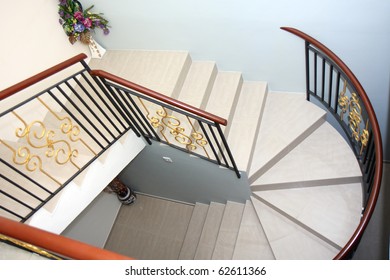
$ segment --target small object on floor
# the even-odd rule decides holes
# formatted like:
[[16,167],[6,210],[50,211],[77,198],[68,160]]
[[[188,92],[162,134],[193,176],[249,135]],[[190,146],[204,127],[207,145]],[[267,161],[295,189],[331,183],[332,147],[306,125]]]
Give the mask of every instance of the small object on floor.
[[133,204],[136,200],[136,195],[133,190],[122,182],[119,178],[115,178],[110,182],[108,186],[112,191],[113,192],[117,194],[117,196],[121,203],[126,205]]

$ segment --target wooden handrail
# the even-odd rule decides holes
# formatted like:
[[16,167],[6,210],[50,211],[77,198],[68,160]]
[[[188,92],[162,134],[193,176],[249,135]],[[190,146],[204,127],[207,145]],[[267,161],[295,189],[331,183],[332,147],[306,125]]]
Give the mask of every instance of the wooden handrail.
[[16,222],[0,216],[0,234],[19,240],[52,252],[58,255],[77,260],[130,260],[132,258],[86,244],[82,242],[48,232],[25,224]]
[[54,66],[35,75],[0,92],[0,100],[2,100],[32,85],[41,81],[46,78],[55,74],[87,58],[87,54],[79,54],[65,61]]
[[102,70],[91,70],[90,74],[104,79],[107,79],[120,85],[131,89],[153,98],[160,101],[168,104],[206,119],[224,126],[228,125],[227,124],[227,120],[218,116],[212,114],[197,108],[159,93],[132,82]]
[[368,117],[370,121],[372,129],[372,134],[374,135],[375,151],[376,158],[375,167],[375,173],[371,192],[367,204],[360,222],[357,228],[348,242],[334,258],[335,259],[344,259],[355,249],[365,230],[373,213],[379,194],[382,177],[383,159],[382,140],[380,130],[376,116],[370,101],[364,89],[356,77],[353,73],[340,58],[324,45],[310,36],[294,28],[288,27],[281,27],[281,29],[291,33],[301,38],[315,47],[331,59],[341,69],[351,82],[351,83],[355,88],[363,103],[367,111]]

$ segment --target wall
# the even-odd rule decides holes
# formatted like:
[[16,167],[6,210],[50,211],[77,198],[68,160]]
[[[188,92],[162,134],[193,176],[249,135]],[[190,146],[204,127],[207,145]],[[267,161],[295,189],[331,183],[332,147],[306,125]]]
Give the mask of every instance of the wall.
[[[108,49],[146,49],[189,50],[194,59],[203,59],[216,60],[220,69],[242,71],[246,80],[267,80],[271,90],[290,91],[304,91],[303,42],[278,28],[282,26],[291,26],[300,29],[321,41],[342,58],[359,79],[369,95],[380,121],[383,137],[390,134],[388,129],[389,107],[390,41],[390,1],[386,0],[270,0],[149,0],[142,1],[128,0],[83,0],[84,7],[95,4],[94,12],[104,12],[112,27],[110,35],[106,37],[99,32],[95,35]],[[390,161],[390,149],[387,149],[386,158]]]
[[54,65],[82,52],[89,54],[88,46],[77,43],[72,46],[59,23],[58,8],[58,1],[48,0],[26,0],[10,1],[0,0],[1,4],[1,20],[3,24],[0,45],[0,91],[36,74]]
[[[131,187],[135,191],[169,199],[190,203],[200,202],[207,203],[211,201],[224,203],[228,200],[243,203],[250,197],[250,190],[246,175],[245,173],[241,179],[237,178],[235,172],[219,167],[215,164],[209,162],[198,158],[191,157],[187,154],[166,145],[161,144],[157,142],[153,142],[153,144],[145,147],[137,157],[121,172],[120,177],[122,181]],[[162,156],[172,158],[172,163],[164,162]]]

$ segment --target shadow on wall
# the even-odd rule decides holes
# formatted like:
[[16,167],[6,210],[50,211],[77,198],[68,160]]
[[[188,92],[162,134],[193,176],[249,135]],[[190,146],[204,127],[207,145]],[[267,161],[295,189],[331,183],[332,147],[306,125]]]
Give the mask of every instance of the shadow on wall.
[[[200,202],[209,204],[212,201],[224,203],[228,200],[243,203],[250,198],[250,191],[246,173],[242,174],[242,178],[238,179],[233,171],[218,167],[217,165],[201,159],[197,158],[168,146],[153,141],[152,145],[146,146],[142,152],[121,172],[120,178],[123,182],[131,187],[134,191],[168,199],[190,203]],[[169,158],[170,162],[166,162],[163,157]]]

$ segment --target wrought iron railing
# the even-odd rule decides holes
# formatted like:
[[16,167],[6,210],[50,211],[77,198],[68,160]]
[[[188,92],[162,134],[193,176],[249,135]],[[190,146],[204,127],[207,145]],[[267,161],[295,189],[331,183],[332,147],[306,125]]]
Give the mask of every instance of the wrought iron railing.
[[383,162],[382,149],[382,143],[380,131],[376,116],[369,99],[366,93],[358,80],[349,68],[331,51],[324,45],[308,35],[296,29],[287,27],[281,28],[305,40],[306,70],[306,79],[307,101],[312,97],[321,102],[326,109],[334,116],[344,131],[360,165],[363,176],[362,182],[363,184],[365,197],[363,205],[362,219],[352,237],[335,258],[336,259],[343,259],[350,258],[357,247],[364,231],[373,213],[378,196],[381,183]]
[[222,127],[227,125],[227,121],[224,119],[189,105],[133,83],[101,70],[92,70],[91,75],[99,78],[118,106],[133,125],[133,129],[143,136],[150,142],[150,139],[167,144],[176,148],[235,171],[238,178],[240,178],[240,174],[224,135]]
[[0,92],[0,100],[7,98],[69,67],[79,66],[77,71],[57,83],[38,93],[32,92],[27,99],[10,108],[0,112],[0,215],[23,222],[28,219],[71,182],[119,139],[131,129],[138,137],[143,136],[150,145],[153,140],[162,142],[234,170],[239,178],[240,174],[224,137],[221,125],[226,125],[226,120],[190,106],[105,72],[101,71],[91,71],[84,61],[86,56],[81,54],[14,86]]

